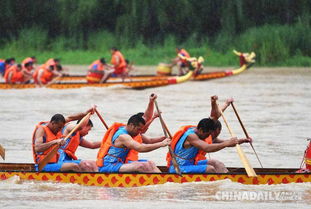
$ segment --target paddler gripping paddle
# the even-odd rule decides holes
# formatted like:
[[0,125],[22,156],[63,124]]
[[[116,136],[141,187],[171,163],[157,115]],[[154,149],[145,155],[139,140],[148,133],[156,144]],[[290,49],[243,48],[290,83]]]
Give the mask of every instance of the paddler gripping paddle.
[[[38,165],[38,170],[41,171],[52,158],[53,157],[55,156],[60,146],[58,143],[57,145],[55,145],[53,149],[47,154],[45,158],[40,161]],[[91,115],[91,113],[86,114],[81,120],[70,132],[63,140],[65,141],[78,129],[79,129],[82,125],[87,123]]]
[[[157,111],[159,115],[159,117],[163,131],[165,136],[167,137],[167,133],[169,136],[171,140],[172,138],[172,136],[167,127],[163,119],[160,111],[156,100],[154,100]],[[170,145],[168,146],[169,152],[172,158],[172,162],[175,170],[178,175],[182,176],[178,163],[177,163],[175,155]]]

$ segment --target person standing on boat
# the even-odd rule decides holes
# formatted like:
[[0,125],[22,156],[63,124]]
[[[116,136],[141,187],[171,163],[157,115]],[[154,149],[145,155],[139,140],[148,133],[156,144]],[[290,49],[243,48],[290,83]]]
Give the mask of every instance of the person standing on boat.
[[[67,122],[81,119],[90,112],[93,113],[95,108],[91,108],[84,113],[80,113],[69,116],[65,118],[63,115],[59,114],[54,115],[49,122],[40,122],[36,127],[33,133],[32,140],[32,146],[33,154],[35,165],[36,170],[38,170],[38,165],[46,156],[53,148],[53,147],[58,144],[63,147],[66,143],[63,138],[61,131]],[[77,162],[64,162],[63,160],[59,160],[61,154],[57,153],[42,170],[43,171],[53,172],[62,171],[75,171],[77,172],[82,170]]]
[[189,67],[189,62],[188,64],[187,58],[190,58],[190,54],[184,49],[179,47],[176,47],[176,51],[177,55],[175,59],[174,58],[172,64],[171,68],[172,67],[176,65],[178,66],[178,69],[179,75],[184,75],[186,73],[185,69]]
[[[141,134],[144,129],[146,123],[144,119],[141,114],[136,114],[130,117],[126,125],[121,123],[114,123],[107,131],[104,137],[99,151],[97,157],[97,165],[99,168],[99,172],[111,173],[126,172],[136,172],[153,173],[157,173],[161,172],[156,166],[154,162],[150,161],[142,162],[137,161],[129,163],[126,163],[126,159],[128,154],[131,149],[133,149],[139,152],[149,152],[159,148],[169,145],[171,140],[167,138],[162,141],[156,143],[150,144],[140,143],[132,139],[140,134]],[[148,136],[142,135],[143,138]],[[154,141],[152,138],[148,140]]]
[[[217,160],[213,159],[206,160],[205,154],[209,152],[215,152],[227,147],[233,147],[237,144],[241,144],[247,142],[251,142],[251,138],[243,139],[238,139],[235,137],[231,138],[228,140],[223,140],[219,141],[216,139],[220,132],[218,119],[221,114],[220,114],[218,106],[216,102],[218,98],[217,96],[212,96],[211,99],[212,107],[211,114],[210,118],[204,118],[200,120],[197,126],[183,126],[174,134],[171,145],[182,173],[207,173],[205,172],[214,173],[224,173],[228,172],[223,163]],[[173,166],[171,161],[171,157],[170,153],[167,153],[167,164],[170,173],[175,173],[175,170]],[[228,105],[228,99],[226,103],[222,110],[224,110]],[[214,143],[212,142],[214,137]]]
[[123,82],[127,74],[127,64],[125,59],[123,55],[116,47],[112,47],[110,50],[111,54],[111,64],[113,65],[114,69],[113,73],[108,76],[119,77],[121,77]]
[[[62,145],[59,150],[60,155],[59,160],[59,161],[63,161],[65,163],[75,163],[79,165],[81,171],[90,172],[96,172],[98,171],[98,167],[96,166],[96,162],[93,160],[81,160],[76,157],[75,153],[78,147],[79,146],[80,146],[91,149],[96,149],[100,147],[101,143],[101,141],[92,142],[85,139],[85,137],[93,127],[93,123],[90,119],[85,125],[86,126],[81,127],[69,137],[66,141],[65,145]],[[74,129],[75,125],[76,124],[66,124],[62,131],[62,134],[66,136],[67,135]],[[77,124],[81,121],[79,120],[78,119]]]

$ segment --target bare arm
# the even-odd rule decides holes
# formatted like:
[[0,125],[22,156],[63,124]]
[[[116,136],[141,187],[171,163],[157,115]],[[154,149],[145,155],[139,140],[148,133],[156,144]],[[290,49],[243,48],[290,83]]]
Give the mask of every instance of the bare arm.
[[218,96],[215,95],[211,97],[211,109],[210,118],[214,120],[217,120],[221,115],[220,111],[219,113],[218,103],[217,105]]
[[[238,144],[240,144],[252,142],[252,138],[247,138],[243,139],[238,139]],[[228,140],[224,140],[217,138],[215,139],[213,139],[213,143],[222,143],[227,141]]]
[[205,142],[204,141],[199,139],[195,134],[192,134],[187,137],[187,140],[192,146],[197,147],[197,148],[206,152],[215,152],[220,150],[226,147],[231,147],[236,145],[237,143],[238,145],[238,140],[236,137],[229,140],[227,140],[221,143],[211,144],[209,144]]
[[144,118],[146,122],[147,122],[152,119],[154,111],[154,102],[157,97],[157,95],[153,93],[150,96],[148,105],[146,110],[144,114]]
[[64,142],[64,140],[62,139],[58,139],[45,143],[43,143],[43,137],[45,137],[45,133],[43,128],[41,127],[39,127],[36,132],[35,135],[35,152],[42,152],[48,149],[52,146],[58,144],[63,144]]
[[161,147],[167,146],[170,142],[171,141],[170,139],[166,139],[161,142],[159,142],[152,144],[141,144],[132,139],[133,138],[128,135],[120,135],[117,140],[116,138],[115,145],[118,146],[124,146],[130,149],[133,149],[139,152],[147,152],[152,151]]
[[167,138],[165,136],[159,137],[157,137],[151,138],[144,135],[142,135],[143,143],[146,144],[151,144],[159,142],[161,142]]
[[[81,119],[90,112],[91,113],[93,114],[95,111],[96,106],[93,107],[89,109],[85,112],[74,114],[71,115],[66,117],[66,119],[65,117],[66,123],[71,122],[69,121],[79,120]],[[72,130],[71,128],[68,133]]]
[[235,101],[234,100],[233,98],[228,98],[223,105],[221,109],[223,113],[225,111],[228,106],[230,106],[231,103]]
[[44,85],[41,80],[41,78],[43,74],[44,70],[43,69],[39,69],[38,75],[37,76],[37,80],[39,84],[39,86],[43,86]]
[[159,115],[157,112],[156,112],[149,121],[146,121],[146,123],[144,127],[143,128],[142,133],[146,133],[146,132],[151,124],[154,120],[155,119],[160,116]]
[[83,139],[80,144],[80,146],[91,149],[96,149],[100,147],[101,143],[101,141],[93,142],[89,141],[85,139]]

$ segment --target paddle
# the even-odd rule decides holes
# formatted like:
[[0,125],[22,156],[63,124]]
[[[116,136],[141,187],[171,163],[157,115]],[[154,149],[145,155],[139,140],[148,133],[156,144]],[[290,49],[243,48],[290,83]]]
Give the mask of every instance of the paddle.
[[108,131],[109,126],[108,128],[108,126],[100,114],[95,107],[95,112],[103,124]]
[[[239,144],[236,145],[236,146],[238,154],[242,163],[243,164],[247,174],[250,177],[255,177],[257,176],[254,170],[250,164],[245,154]],[[235,135],[231,129],[222,111],[218,105],[219,112],[220,112],[223,119],[228,129],[231,136],[231,137],[235,137]]]
[[[55,156],[60,146],[58,143],[57,145],[55,145],[53,149],[48,153],[44,159],[42,159],[38,165],[38,170],[41,171],[51,159],[54,155]],[[80,128],[81,125],[89,120],[91,113],[86,114],[81,120],[70,132],[64,139],[65,141],[79,128]]]
[[3,159],[4,161],[5,159],[5,150],[0,143],[0,155]]
[[[160,111],[156,100],[154,100],[157,111],[159,115],[159,117],[163,131],[165,136],[167,137],[167,133],[169,136],[171,140],[172,138],[172,136],[167,127],[163,119]],[[179,167],[178,163],[177,163],[175,155],[170,145],[168,146],[169,152],[172,158],[172,162],[175,170],[178,175],[182,176],[182,174]]]
[[[241,126],[243,130],[246,137],[249,138],[249,136],[242,122],[236,109],[232,101],[231,104],[231,105],[234,111],[237,118],[238,119]],[[259,162],[262,168],[263,168],[261,161],[260,161],[258,156],[251,142],[250,143],[250,144],[257,158],[257,159]]]

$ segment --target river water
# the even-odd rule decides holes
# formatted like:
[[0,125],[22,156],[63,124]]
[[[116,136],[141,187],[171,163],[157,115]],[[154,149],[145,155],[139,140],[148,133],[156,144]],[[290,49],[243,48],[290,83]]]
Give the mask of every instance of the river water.
[[[1,126],[0,144],[6,148],[6,162],[25,163],[32,163],[31,144],[31,136],[35,125],[40,121],[49,120],[54,113],[69,114],[84,111],[95,103],[108,124],[115,122],[125,122],[133,114],[144,111],[147,105],[149,95],[155,92],[158,96],[158,103],[164,118],[171,132],[175,132],[181,125],[192,124],[196,125],[201,118],[210,116],[210,96],[218,94],[221,105],[227,97],[235,98],[235,105],[249,134],[254,140],[253,144],[264,167],[287,168],[292,167],[299,168],[307,143],[306,138],[311,136],[311,83],[311,68],[253,68],[239,75],[215,80],[196,82],[187,82],[182,84],[143,90],[124,89],[119,87],[105,88],[88,88],[61,90],[43,89],[0,90],[0,104]],[[0,208],[40,208],[44,207],[55,208],[156,208],[160,209],[169,208],[208,208],[212,207],[223,208],[307,208],[311,201],[311,184],[263,185],[258,186],[233,183],[229,180],[206,183],[169,184],[134,188],[112,188],[92,187],[69,184],[43,182],[23,182],[16,178],[12,178],[8,180],[0,182]],[[222,160],[228,167],[242,166],[235,149],[230,147],[216,153],[212,153],[210,157]],[[231,107],[228,107],[225,114],[232,129],[238,137],[245,137]],[[101,139],[105,131],[99,119],[93,115],[94,129],[88,134],[87,139],[96,141]],[[140,155],[143,158],[152,160],[159,165],[164,165],[167,148]],[[79,148],[76,155],[83,159],[96,159],[97,150]],[[249,145],[243,143],[242,147],[253,167],[261,167]],[[162,136],[160,122],[156,119],[147,132],[148,136]],[[69,66],[71,73],[81,73],[85,67],[77,66]],[[136,73],[152,73],[155,68],[140,67]],[[224,125],[220,137],[225,139],[230,136]],[[230,199],[230,192],[236,192],[238,196]],[[208,68],[208,70],[222,70],[226,68],[219,69]]]

